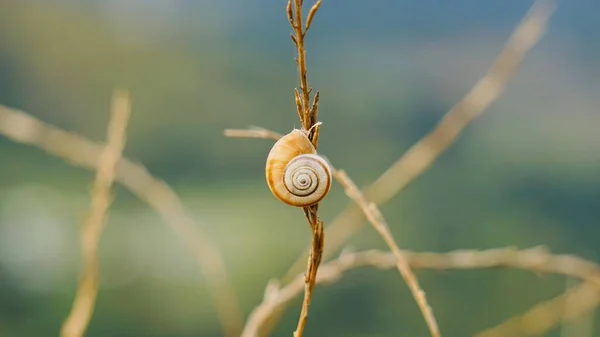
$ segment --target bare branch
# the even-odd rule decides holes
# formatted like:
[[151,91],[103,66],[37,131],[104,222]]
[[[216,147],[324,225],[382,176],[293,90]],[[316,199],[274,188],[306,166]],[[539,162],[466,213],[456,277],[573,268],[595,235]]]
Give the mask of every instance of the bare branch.
[[[316,225],[313,229],[312,240],[313,238],[307,266],[307,271],[304,276],[304,298],[300,316],[296,329],[294,333],[294,337],[302,337],[307,321],[309,308],[314,288],[316,283],[317,275],[322,258],[324,246],[324,223],[319,219],[317,217],[315,221]],[[314,213],[316,217],[316,210]]]
[[[303,31],[302,16],[303,0],[293,0],[294,6],[294,10],[292,13],[292,0],[288,0],[288,4],[286,9],[287,15],[295,35],[291,36],[297,50],[297,64],[299,75],[300,88],[301,94],[296,88],[294,91],[295,101],[298,115],[305,131],[311,130],[316,123],[317,105],[313,105],[311,110],[310,99],[310,94],[312,90],[308,85],[307,78],[306,57],[306,53],[304,41],[306,32],[312,20],[320,5],[320,0],[313,6],[309,13],[306,24],[306,29]],[[302,337],[308,314],[308,309],[310,304],[318,268],[322,259],[324,240],[324,224],[317,214],[318,204],[303,209],[312,230],[312,238],[306,272],[305,287],[305,295],[297,328],[293,335],[296,337]],[[317,149],[319,134],[319,128],[315,128],[314,132],[308,133],[308,138]]]
[[282,134],[270,130],[258,128],[252,129],[228,129],[224,130],[224,135],[228,137],[237,138],[249,138],[270,139],[277,140],[282,137]]
[[61,337],[80,337],[84,335],[93,314],[99,286],[98,246],[107,218],[107,213],[112,202],[110,192],[114,181],[116,164],[121,157],[125,145],[126,129],[130,114],[130,101],[128,92],[116,91],[113,98],[111,116],[107,130],[107,144],[101,153],[92,194],[91,210],[81,229],[82,269],[78,287],[70,313],[63,323],[61,331]]
[[[442,153],[456,140],[464,128],[485,110],[501,93],[526,54],[541,38],[554,8],[552,0],[538,0],[532,7],[522,22],[516,29],[502,51],[486,74],[471,90],[467,95],[451,108],[433,130],[415,144],[397,161],[364,191],[367,198],[378,205],[384,204],[396,195],[410,183],[426,171],[437,158]],[[332,220],[331,224],[326,230],[326,234],[329,238],[328,243],[328,249],[325,253],[325,260],[329,254],[333,254],[364,225],[364,219],[359,208],[351,202],[337,217]],[[299,272],[305,258],[303,253],[292,266],[283,279],[285,283],[292,277]]]
[[[475,250],[461,250],[444,253],[436,253],[401,251],[412,269],[426,269],[441,270],[458,269],[509,268],[527,270],[537,273],[545,273],[566,275],[586,281],[589,286],[593,286],[596,292],[600,292],[600,267],[593,263],[572,255],[553,255],[542,247],[537,247],[521,250],[510,247],[506,248],[479,251]],[[304,275],[297,275],[286,285],[280,288],[275,281],[271,281],[268,286],[262,303],[253,309],[247,321],[241,337],[253,337],[260,336],[265,326],[271,325],[292,301],[302,292],[304,279]],[[353,269],[369,267],[385,270],[396,267],[397,263],[396,256],[392,253],[385,253],[378,250],[369,250],[361,252],[344,252],[336,259],[322,265],[317,276],[317,284],[324,284],[329,285],[339,281],[344,274]],[[539,333],[549,329],[559,322],[551,320],[543,329],[538,329]],[[586,305],[585,310],[591,310],[594,306]],[[502,334],[506,336],[511,334]]]
[[[516,337],[539,336],[556,326],[564,322],[568,322],[580,317],[587,313],[592,311],[600,305],[600,290],[596,282],[588,282],[571,289],[555,298],[538,304],[521,316],[514,317],[506,321],[499,325],[479,333],[474,337],[502,337],[507,336]],[[573,302],[573,309],[566,312],[564,309],[567,301]]]
[[[305,26],[303,25],[302,10],[303,1],[297,0],[288,0],[288,4],[286,8],[287,15],[294,33],[292,37],[297,50],[297,58],[296,58],[298,69],[300,88],[300,93],[295,92],[296,103],[301,121],[304,129],[307,130],[316,122],[316,118],[312,118],[310,107],[310,94],[312,90],[308,85],[307,77],[306,52],[304,39],[305,39],[306,32],[321,4],[320,0],[315,3],[309,12]],[[300,98],[301,104],[297,104]],[[293,3],[293,12],[292,9],[292,1]]]
[[[500,94],[525,55],[541,37],[553,9],[551,5],[540,0],[532,8],[522,23],[518,26],[505,47],[485,76],[478,82],[466,96],[449,111],[433,130],[417,143],[373,184],[367,191],[367,198],[362,197],[363,204],[368,204],[367,199],[373,200],[377,203],[361,208],[380,233],[389,233],[385,227],[376,225],[378,223],[374,206],[387,201],[427,169],[441,153],[455,141],[466,126],[486,109]],[[362,224],[361,210],[352,204],[334,220],[329,232],[334,232],[327,235],[333,238],[329,243],[333,243],[334,247],[329,249],[329,253],[337,250]],[[289,271],[287,279],[300,268],[303,258],[300,258]],[[394,246],[393,237],[390,243],[391,235],[382,234],[388,245]],[[303,109],[306,110],[308,98],[304,96]],[[303,110],[305,123],[308,114]],[[300,56],[298,63],[300,68],[302,60]],[[403,276],[409,275],[404,268]],[[430,308],[426,307],[425,312],[430,312]],[[300,70],[301,80],[304,73]]]
[[393,253],[397,263],[397,269],[406,282],[424,317],[430,332],[433,337],[440,336],[439,328],[432,310],[428,303],[424,292],[421,288],[416,277],[413,273],[408,263],[402,254],[390,231],[386,220],[381,212],[374,203],[369,202],[350,178],[341,170],[334,170],[334,174],[336,178],[344,188],[346,193],[362,210],[368,220],[383,239]]
[[[173,189],[164,182],[152,176],[144,167],[125,158],[121,158],[117,164],[115,180],[126,188],[156,211],[163,219],[166,224],[172,228],[194,254],[202,270],[216,305],[219,318],[227,336],[238,336],[242,326],[243,322],[237,299],[229,283],[222,256],[215,244],[202,233],[192,217],[188,213],[179,197]],[[72,165],[85,168],[94,171],[98,169],[98,163],[103,147],[81,136],[70,133],[43,122],[22,111],[0,105],[0,134],[16,142],[34,146],[52,155],[63,159]]]

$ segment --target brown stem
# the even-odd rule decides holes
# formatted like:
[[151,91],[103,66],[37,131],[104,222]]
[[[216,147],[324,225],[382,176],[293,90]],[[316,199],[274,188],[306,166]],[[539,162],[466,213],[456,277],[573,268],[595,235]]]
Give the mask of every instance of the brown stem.
[[[537,0],[522,21],[516,28],[509,40],[488,71],[460,101],[452,107],[433,129],[414,145],[399,159],[368,187],[363,190],[368,199],[379,205],[386,203],[426,171],[443,152],[455,142],[462,132],[472,121],[483,113],[501,94],[523,59],[542,37],[555,6],[555,0]],[[330,221],[326,233],[330,239],[325,258],[337,251],[364,225],[364,217],[361,211],[354,203],[350,203],[334,219]],[[305,255],[303,254],[294,263],[282,280],[287,283],[303,266]]]
[[[430,332],[433,337],[439,337],[441,334],[434,314],[426,298],[425,293],[421,288],[417,279],[400,250],[391,233],[387,222],[375,203],[369,201],[350,178],[343,170],[336,170],[332,164],[333,176],[344,188],[346,194],[363,212],[367,219],[374,227],[397,258],[397,269],[406,282],[421,311]],[[225,129],[225,135],[232,137],[260,138],[278,140],[282,135],[276,132],[261,128],[255,128],[251,129]],[[305,214],[312,225],[311,218],[310,208],[305,208]],[[315,246],[313,241],[309,254],[312,254]],[[311,259],[309,255],[309,264],[311,263]]]
[[[300,94],[296,88],[294,91],[295,101],[299,118],[308,137],[314,146],[318,148],[319,126],[317,122],[318,106],[318,92],[315,96],[315,99],[311,105],[310,100],[310,94],[312,89],[309,89],[307,80],[306,57],[306,52],[304,44],[304,39],[307,31],[320,5],[321,1],[317,1],[313,6],[310,11],[305,25],[303,25],[302,18],[302,0],[293,0],[294,10],[292,10],[292,0],[288,0],[286,10],[289,22],[293,29],[294,33],[291,38],[297,49],[297,56],[296,60],[299,74],[300,90]],[[309,254],[305,278],[305,290],[304,299],[297,327],[293,337],[302,337],[307,320],[308,312],[314,288],[318,268],[322,259],[324,243],[324,224],[318,217],[317,213],[318,209],[318,204],[304,208],[305,215],[312,229],[312,241]]]
[[317,272],[322,259],[322,255],[324,247],[324,224],[316,215],[316,210],[312,207],[308,207],[307,213],[306,213],[312,228],[312,242],[308,260],[307,268],[305,276],[305,287],[304,298],[300,316],[294,336],[294,337],[298,337],[302,336],[305,328],[308,316],[308,312],[317,277]]
[[[299,116],[304,129],[309,130],[316,122],[316,118],[317,112],[315,106],[311,110],[310,95],[312,89],[309,88],[307,78],[306,51],[304,43],[306,34],[316,13],[320,7],[321,1],[317,1],[312,7],[309,13],[306,23],[303,25],[302,14],[302,10],[303,0],[289,0],[286,9],[289,21],[294,33],[292,38],[297,50],[297,56],[296,60],[298,68],[299,80],[301,94],[296,96],[296,102]],[[297,102],[299,97],[301,102]],[[293,12],[292,9],[292,1],[293,1]],[[312,134],[310,138],[312,141]]]
[[100,156],[91,198],[91,210],[81,228],[80,239],[82,254],[82,268],[79,283],[70,313],[64,321],[60,333],[60,337],[79,337],[84,336],[93,314],[99,287],[99,260],[98,251],[100,239],[103,232],[108,215],[107,214],[112,200],[111,191],[115,176],[116,167],[121,157],[125,145],[126,129],[130,114],[130,108],[129,93],[121,91],[114,92],[111,115],[107,131],[107,144]]
[[[402,254],[412,269],[449,270],[465,270],[507,268],[526,270],[537,273],[566,275],[586,282],[569,292],[569,297],[575,293],[587,293],[580,304],[578,311],[572,314],[571,319],[596,308],[599,302],[597,297],[600,292],[600,267],[594,263],[572,255],[563,255],[553,254],[544,247],[539,246],[521,250],[512,247],[484,250],[459,250],[439,253],[402,251]],[[304,281],[302,275],[298,275],[287,284],[282,286],[270,282],[266,289],[263,302],[253,309],[240,336],[245,337],[264,336],[266,330],[275,325],[287,307],[302,291]],[[328,285],[336,283],[350,270],[368,267],[385,270],[397,267],[398,260],[394,253],[375,250],[368,250],[360,252],[343,251],[339,257],[322,265],[317,280],[317,284]],[[561,296],[560,303],[555,300],[539,305],[535,308],[536,314],[529,314],[530,317],[518,321],[527,325],[509,323],[490,331],[503,333],[480,334],[476,337],[517,336],[531,336],[531,334],[517,333],[520,328],[528,328],[530,332],[534,322],[531,318],[535,317],[535,323],[542,322],[535,331],[536,335],[540,335],[557,325],[562,319],[564,296]],[[580,288],[588,288],[587,292]],[[596,294],[590,292],[593,288]]]
[[[213,298],[225,336],[231,337],[238,336],[243,324],[239,303],[228,277],[222,255],[215,243],[202,232],[201,228],[188,211],[176,191],[165,182],[156,178],[142,165],[122,156],[116,168],[115,182],[119,183],[158,213],[167,226],[171,228],[191,251],[203,272],[210,294]],[[15,142],[36,147],[55,157],[62,158],[68,164],[94,171],[99,170],[99,161],[104,147],[84,137],[58,128],[44,122],[23,111],[0,105],[0,134]]]

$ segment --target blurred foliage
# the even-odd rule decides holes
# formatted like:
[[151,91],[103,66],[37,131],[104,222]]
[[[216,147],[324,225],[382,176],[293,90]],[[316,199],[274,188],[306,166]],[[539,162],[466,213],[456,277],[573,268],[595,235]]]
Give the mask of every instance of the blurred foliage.
[[[260,301],[267,280],[281,276],[307,244],[310,235],[300,211],[279,204],[264,185],[263,165],[271,141],[228,139],[221,134],[224,128],[257,125],[284,132],[298,126],[292,91],[297,81],[292,46],[283,7],[256,1],[248,3],[175,1],[120,4],[116,1],[1,1],[0,5],[0,103],[26,111],[46,122],[103,141],[113,87],[129,87],[133,98],[133,111],[125,153],[176,188],[204,230],[221,248],[246,315]],[[599,262],[600,164],[599,65],[590,14],[596,3],[581,1],[582,7],[565,4],[539,47],[531,54],[500,100],[459,139],[428,172],[382,208],[400,245],[408,249],[442,251],[463,248],[547,245],[552,251],[573,253]],[[441,9],[423,11],[414,1],[384,3],[404,9],[401,13],[378,6],[364,8],[363,20],[350,27],[340,16],[360,10],[357,4],[326,2],[308,36],[309,83],[321,92],[320,117],[323,122],[320,150],[362,186],[375,179],[438,121],[485,71],[529,4],[512,2],[503,9],[462,0],[451,13],[471,13],[468,18],[450,15]],[[0,336],[55,336],[72,302],[79,266],[78,224],[87,210],[92,173],[74,168],[35,149],[0,139]],[[120,187],[102,243],[102,287],[88,336],[220,336],[220,330],[212,302],[193,256],[147,207]],[[418,272],[445,336],[465,336],[496,323],[564,290],[565,279],[554,276],[538,277],[525,271],[497,271]],[[365,336],[424,335],[428,334],[405,284],[395,271],[354,270],[339,283],[316,290],[306,335]],[[348,202],[337,184],[320,208],[326,223]],[[349,243],[356,248],[386,247],[368,227]],[[300,303],[299,298],[276,329],[277,336],[289,334],[295,325]],[[574,20],[573,10],[588,14]],[[495,20],[481,20],[479,13]]]

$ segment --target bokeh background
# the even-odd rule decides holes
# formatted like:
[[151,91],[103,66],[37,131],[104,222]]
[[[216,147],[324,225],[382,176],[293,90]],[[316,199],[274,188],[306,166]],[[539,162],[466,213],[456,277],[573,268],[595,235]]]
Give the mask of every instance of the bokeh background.
[[[125,155],[143,163],[153,174],[175,187],[201,228],[221,250],[245,316],[261,301],[267,280],[282,276],[308,244],[311,236],[301,212],[277,202],[264,183],[264,162],[272,141],[225,138],[222,129],[258,125],[284,133],[299,126],[292,92],[298,80],[284,1],[98,0],[1,0],[0,5],[0,103],[23,110],[46,122],[103,142],[113,87],[130,88],[133,104]],[[468,128],[432,168],[382,208],[401,247],[422,251],[545,245],[555,252],[571,253],[600,262],[600,110],[600,2],[593,0],[560,1],[544,38],[528,56],[500,99]],[[346,1],[325,0],[307,37],[309,84],[320,91],[321,150],[336,166],[344,169],[362,187],[373,181],[439,120],[485,72],[531,5],[531,1],[412,0]],[[0,138],[0,337],[56,336],[71,306],[80,266],[78,226],[88,210],[92,173],[72,166],[37,149]],[[101,244],[101,291],[87,336],[222,336],[222,332],[202,274],[192,254],[151,209],[120,187]],[[467,336],[497,323],[563,291],[570,281],[561,276],[540,276],[525,271],[485,270],[477,271],[417,272],[445,336]],[[427,336],[427,329],[401,277],[394,271],[354,270],[335,285],[317,288],[306,332],[307,336]],[[327,224],[348,202],[341,188],[337,183],[319,209]],[[386,246],[367,226],[347,244],[357,249]],[[298,298],[273,333],[278,337],[292,334],[301,303]],[[562,335],[558,328],[550,336]]]

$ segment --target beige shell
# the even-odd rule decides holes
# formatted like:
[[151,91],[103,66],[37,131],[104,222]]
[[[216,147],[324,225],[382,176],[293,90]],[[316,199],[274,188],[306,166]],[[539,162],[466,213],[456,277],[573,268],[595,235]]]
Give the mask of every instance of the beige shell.
[[276,198],[289,205],[299,207],[306,207],[317,203],[325,197],[331,188],[332,172],[329,164],[324,158],[318,155],[315,148],[302,130],[294,129],[293,131],[279,139],[272,148],[267,158],[266,165],[266,179],[269,188]]

